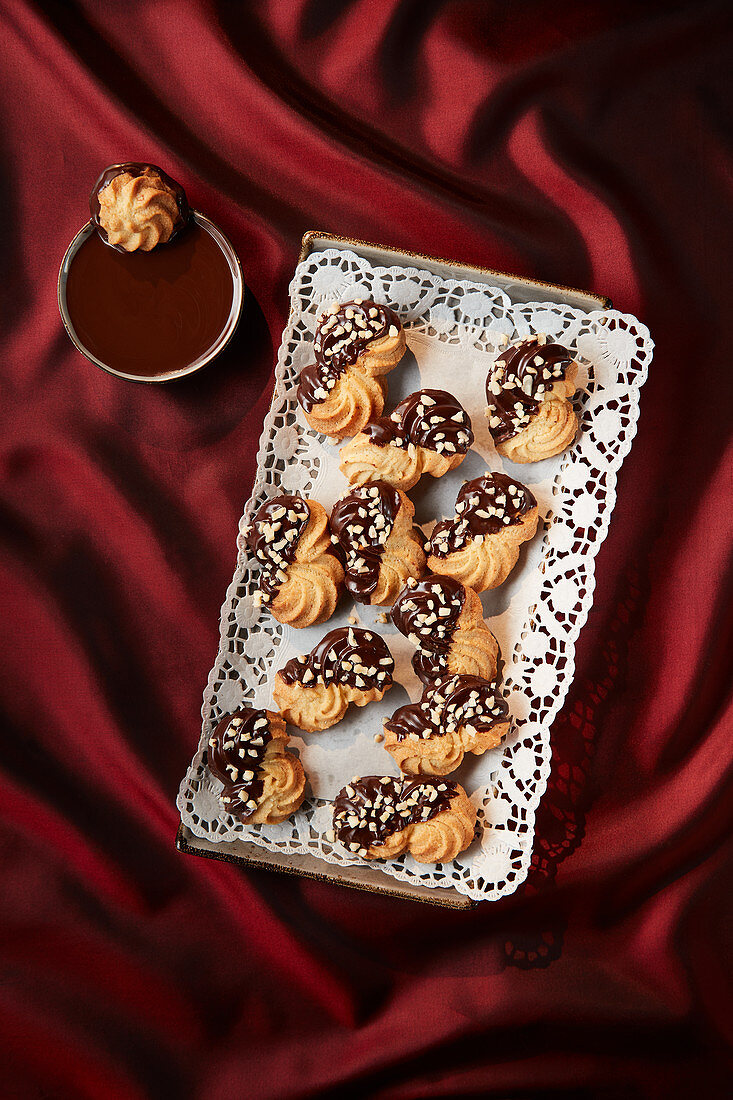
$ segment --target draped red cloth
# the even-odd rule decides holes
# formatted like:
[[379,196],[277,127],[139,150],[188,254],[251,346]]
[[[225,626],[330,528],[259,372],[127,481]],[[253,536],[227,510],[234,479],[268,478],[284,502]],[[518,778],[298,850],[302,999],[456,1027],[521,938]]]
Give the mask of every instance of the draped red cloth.
[[[730,335],[725,323],[730,265],[731,27],[726,3],[446,2],[442,0],[100,1],[5,0],[0,14],[1,194],[0,610],[3,729],[0,777],[0,1095],[25,1098],[274,1097],[656,1097],[730,1095],[731,698],[733,639]],[[598,557],[595,605],[578,644],[575,683],[553,731],[554,769],[539,815],[531,876],[513,897],[461,914],[183,856],[174,850],[177,787],[197,743],[201,694],[216,651],[218,611],[234,566],[236,525],[250,486],[300,236],[313,227],[601,291],[648,323],[657,346],[633,449],[622,470],[611,532]],[[149,159],[163,165],[235,242],[250,286],[242,322],[229,352],[198,377],[167,387],[133,386],[97,371],[69,343],[56,312],[56,272],[67,244],[86,218],[86,193],[107,162]]]

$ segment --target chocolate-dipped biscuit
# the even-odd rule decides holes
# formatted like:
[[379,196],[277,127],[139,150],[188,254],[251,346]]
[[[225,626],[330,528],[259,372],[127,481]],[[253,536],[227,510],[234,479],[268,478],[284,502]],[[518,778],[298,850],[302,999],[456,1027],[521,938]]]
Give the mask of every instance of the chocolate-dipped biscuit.
[[380,481],[353,490],[340,499],[333,508],[330,521],[333,538],[345,557],[345,587],[356,601],[373,604],[391,604],[408,577],[417,577],[424,571],[425,557],[420,536],[413,529],[414,505],[403,493]]
[[384,746],[404,773],[446,775],[460,766],[466,752],[480,755],[499,744],[509,730],[508,706],[495,681],[472,675],[456,675],[448,673],[441,676],[424,688],[421,701],[400,707],[384,724]]
[[435,571],[456,577],[479,592],[496,587],[504,581],[517,561],[521,544],[534,535],[538,521],[537,501],[528,488],[505,474],[489,472],[465,483],[457,496],[454,518],[439,522],[434,528],[428,544],[428,566]]
[[262,602],[269,602],[286,580],[285,567],[293,561],[297,545],[310,517],[310,507],[304,499],[296,495],[282,494],[267,501],[255,512],[247,531],[247,545],[260,563],[259,586],[262,596]]
[[490,431],[499,452],[515,462],[538,461],[559,453],[571,443],[577,431],[577,419],[569,400],[576,388],[577,365],[570,351],[562,345],[549,341],[541,334],[525,338],[501,351],[486,379],[487,411]]
[[285,720],[309,733],[326,729],[340,721],[351,702],[362,707],[372,700],[380,700],[393,683],[394,661],[385,641],[375,631],[354,627],[342,627],[330,632],[306,655],[291,659],[276,675],[273,690],[274,698]]
[[304,795],[305,779],[300,760],[287,750],[288,737],[281,716],[269,711],[243,707],[234,713],[222,718],[209,738],[206,751],[209,771],[224,784],[220,799],[225,811],[249,823],[278,822],[291,815],[301,805]]
[[358,432],[374,415],[380,416],[384,403],[384,384],[381,377],[394,367],[403,356],[405,348],[404,331],[397,315],[388,307],[369,300],[356,299],[342,304],[334,302],[319,319],[313,346],[314,362],[301,370],[297,394],[298,400],[311,427],[332,437],[340,439]]
[[423,779],[368,776],[355,779],[339,792],[334,802],[333,825],[335,839],[352,853],[366,859],[394,858],[407,851],[419,862],[431,863],[451,860],[472,842],[477,812],[459,784],[439,779]]
[[423,683],[429,683],[446,673],[478,675],[491,680],[497,673],[498,644],[483,619],[480,599],[475,592],[453,577],[430,575],[417,582],[410,582],[396,600],[391,613],[393,623],[418,649],[412,660],[413,669]]
[[397,405],[390,417],[382,417],[367,424],[361,433],[342,449],[340,456],[340,469],[351,483],[358,484],[380,478],[405,491],[413,487],[424,473],[438,477],[460,465],[474,441],[470,418],[456,398],[444,390],[426,389],[411,394]]
[[92,190],[90,197],[90,212],[97,232],[104,241],[119,251],[129,253],[139,250],[147,252],[172,240],[188,222],[189,208],[184,188],[157,166],[143,162],[128,162],[110,166],[101,173]]
[[327,513],[318,502],[284,494],[267,500],[255,513],[247,530],[247,546],[260,563],[259,588],[256,598],[259,603],[267,605],[278,621],[301,628],[325,621],[334,613],[343,579],[343,567],[333,551]]

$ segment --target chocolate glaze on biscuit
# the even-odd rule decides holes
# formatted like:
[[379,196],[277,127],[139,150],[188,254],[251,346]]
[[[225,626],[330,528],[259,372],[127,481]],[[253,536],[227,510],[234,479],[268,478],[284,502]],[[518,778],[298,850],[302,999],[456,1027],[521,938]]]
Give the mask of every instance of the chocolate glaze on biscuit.
[[336,838],[351,851],[364,855],[369,848],[382,844],[388,837],[410,825],[430,820],[449,807],[451,800],[458,792],[457,785],[441,778],[402,778],[367,776],[355,780],[339,792],[334,802],[333,826]]
[[506,720],[508,715],[508,704],[498,692],[496,683],[477,676],[452,674],[448,673],[441,676],[434,682],[425,686],[420,702],[406,705],[397,709],[391,718],[384,723],[384,729],[393,732],[399,742],[411,737],[420,740],[443,736],[469,724],[477,730],[486,730]]
[[465,588],[461,582],[451,577],[432,575],[412,585],[408,585],[398,597],[391,611],[391,618],[397,629],[418,647],[418,651],[413,657],[412,662],[415,672],[423,682],[429,682],[447,671],[447,656],[455,629],[465,601]]
[[351,491],[337,502],[331,514],[330,526],[344,556],[346,589],[359,602],[368,602],[378,583],[380,566],[385,546],[393,527],[401,503],[399,493],[384,481],[377,481]]
[[541,402],[546,391],[550,390],[555,382],[565,378],[566,371],[573,361],[572,354],[562,345],[546,341],[544,336],[532,336],[506,348],[497,358],[486,380],[489,428],[495,443],[505,442],[526,427]]
[[443,557],[462,548],[473,538],[495,534],[506,527],[520,523],[522,519],[538,503],[527,487],[504,473],[488,473],[465,483],[458,494],[454,518],[441,521],[434,528],[429,541],[430,553],[437,557]]
[[389,335],[394,327],[394,336],[401,330],[401,324],[396,314],[388,307],[369,300],[355,300],[338,305],[336,302],[320,319],[314,342],[314,363],[301,369],[297,393],[298,401],[306,412],[310,412],[318,404],[326,400],[330,392],[349,366],[353,366],[368,344]]
[[354,627],[342,627],[327,633],[308,655],[291,659],[278,674],[284,683],[290,685],[298,683],[306,687],[334,684],[353,687],[364,690],[377,689],[381,691],[386,690],[393,683],[394,660],[384,640],[373,631]]
[[249,817],[256,809],[264,788],[261,770],[267,747],[272,737],[267,711],[243,707],[234,713],[221,719],[209,739],[207,749],[208,766],[213,775],[224,783],[221,799],[227,811],[243,819]]
[[390,417],[383,417],[367,425],[363,431],[371,443],[377,446],[392,445],[406,449],[410,443],[446,455],[467,453],[474,441],[470,418],[456,398],[444,390],[426,389],[413,393],[398,404]]
[[298,543],[309,521],[310,513],[307,501],[296,495],[283,494],[272,498],[263,504],[253,516],[247,537],[247,545],[260,563],[259,588],[268,601],[273,598],[286,578],[286,568],[293,560]]

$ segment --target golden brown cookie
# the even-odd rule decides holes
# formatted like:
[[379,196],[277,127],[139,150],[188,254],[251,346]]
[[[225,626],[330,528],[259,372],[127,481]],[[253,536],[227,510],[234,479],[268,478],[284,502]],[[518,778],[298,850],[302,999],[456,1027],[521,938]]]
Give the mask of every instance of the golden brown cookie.
[[307,732],[322,731],[342,720],[350,702],[361,707],[372,701],[380,700],[393,683],[394,661],[384,640],[373,631],[349,627],[330,631],[308,655],[292,659],[276,675],[273,687],[274,699],[286,721]]
[[504,581],[517,562],[521,545],[535,534],[538,522],[537,502],[528,488],[504,474],[487,472],[484,476],[465,482],[458,495],[454,519],[439,522],[433,530],[428,545],[428,568],[435,572],[455,577],[478,592],[497,587]]
[[429,684],[445,673],[480,676],[489,680],[496,677],[499,650],[498,643],[484,621],[481,602],[476,592],[453,577],[430,575],[418,582],[410,581],[392,607],[391,618],[397,629],[419,648],[412,660],[413,670],[423,683]]
[[472,675],[455,675],[447,673],[425,687],[420,702],[400,707],[384,724],[384,746],[403,773],[418,775],[445,775],[459,767],[466,753],[480,755],[498,746],[509,731],[510,723],[507,703],[499,692],[496,682]]
[[577,419],[570,399],[575,391],[578,366],[567,349],[540,334],[520,340],[501,351],[487,377],[486,386],[488,406],[489,428],[499,453],[518,463],[536,462],[560,453],[572,443],[577,431]]
[[419,779],[410,777],[368,776],[355,779],[340,792],[334,801],[333,824],[335,839],[350,852],[365,859],[393,859],[404,853],[410,854],[418,863],[450,862],[473,842],[477,813],[465,791],[459,784],[439,779]]
[[297,395],[309,425],[315,430],[337,439],[355,435],[373,418],[381,416],[384,406],[385,386],[383,378],[403,357],[406,346],[404,330],[396,314],[386,306],[368,300],[357,299],[341,304],[334,302],[320,318],[314,341],[314,363],[301,370]]
[[247,545],[261,565],[257,601],[267,606],[278,621],[301,628],[326,621],[334,613],[344,578],[343,567],[333,551],[327,513],[318,502],[293,495],[282,495],[270,499],[257,510],[247,530]]
[[414,506],[405,494],[384,482],[374,482],[354,489],[336,503],[331,514],[330,524],[334,542],[338,544],[345,559],[345,586],[350,595],[359,602],[378,605],[391,604],[409,577],[420,577],[425,570],[425,555],[422,544],[422,535],[413,528]]
[[359,485],[380,479],[405,492],[412,488],[424,473],[437,478],[461,465],[474,440],[470,418],[456,398],[446,391],[426,389],[410,395],[398,405],[390,416],[371,421],[356,437],[343,447],[340,453],[340,469],[350,483]]
[[179,206],[182,190],[164,173],[153,165],[118,165],[120,171],[93,194],[95,221],[103,229],[108,243],[126,252],[150,251],[158,245],[166,243],[180,226],[183,217]]
[[299,759],[287,749],[289,739],[281,716],[271,711],[243,707],[220,720],[207,743],[207,759],[209,771],[224,784],[220,797],[224,810],[249,824],[281,822],[293,814],[302,804],[305,791],[305,775]]

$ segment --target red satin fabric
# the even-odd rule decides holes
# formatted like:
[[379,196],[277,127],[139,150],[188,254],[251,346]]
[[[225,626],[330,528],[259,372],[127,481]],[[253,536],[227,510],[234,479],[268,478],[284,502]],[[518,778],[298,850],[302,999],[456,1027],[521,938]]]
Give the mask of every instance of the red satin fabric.
[[[6,1],[0,16],[0,102],[2,110],[0,616],[4,726],[0,772],[0,1094],[25,1098],[274,1097],[656,1097],[729,1095],[731,820],[731,510],[730,215],[730,24],[725,3],[442,2],[435,0],[275,0],[263,3]],[[540,811],[531,877],[514,897],[464,915],[177,855],[175,791],[197,741],[201,693],[216,650],[218,611],[234,565],[236,523],[249,490],[301,233],[315,227],[594,289],[649,323],[658,349],[643,396],[638,437],[622,471],[612,530],[598,557],[595,605],[579,642],[575,683],[553,731],[554,771]],[[54,285],[63,250],[86,217],[86,192],[105,163],[148,158],[163,165],[235,242],[251,289],[233,347],[200,377],[163,388],[129,385],[97,371],[74,351],[59,322]]]

